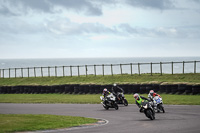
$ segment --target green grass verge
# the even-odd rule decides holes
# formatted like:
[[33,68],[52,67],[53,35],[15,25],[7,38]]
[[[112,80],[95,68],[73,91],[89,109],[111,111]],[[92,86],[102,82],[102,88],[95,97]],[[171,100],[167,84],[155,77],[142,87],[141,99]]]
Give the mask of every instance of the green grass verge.
[[0,114],[0,133],[22,131],[31,131],[49,129],[67,128],[70,127],[77,126],[88,123],[94,123],[98,121],[96,119],[80,117],[65,116],[51,115],[46,115],[42,114],[42,115],[20,114]]
[[[67,103],[65,104],[71,103],[75,104],[77,103],[86,104],[90,103],[91,104],[99,104],[101,101],[99,97],[102,95],[98,94],[88,94],[84,95],[62,94],[0,94],[0,103]],[[162,98],[163,98],[164,104],[179,105],[200,105],[200,95],[184,95],[166,94],[161,94]],[[135,103],[134,98],[133,100],[133,95],[129,94],[125,95],[125,96],[129,103],[131,104]],[[147,94],[141,94],[146,97],[147,97]]]
[[164,83],[169,84],[181,83],[190,84],[200,84],[200,73],[196,73],[198,74],[173,74],[175,75],[169,74],[162,74],[164,75],[157,74],[153,74],[153,77],[149,74],[143,74],[139,75],[135,74],[131,76],[132,75],[117,75],[111,76],[113,75],[106,75],[104,76],[100,75],[96,76],[92,75],[84,76],[77,77],[79,76],[67,77],[41,77],[33,78],[35,77],[27,78],[1,78],[0,81],[0,86],[7,86],[26,85],[53,85],[72,84],[101,84],[99,85],[107,84],[111,84],[115,83],[122,84],[129,84],[148,83],[155,83],[160,84]]

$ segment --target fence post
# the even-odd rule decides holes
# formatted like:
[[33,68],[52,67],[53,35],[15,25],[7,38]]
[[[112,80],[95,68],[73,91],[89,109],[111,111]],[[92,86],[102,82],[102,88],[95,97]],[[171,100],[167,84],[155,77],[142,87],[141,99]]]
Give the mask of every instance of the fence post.
[[3,68],[3,72],[2,75],[4,79],[4,70]]
[[70,74],[72,78],[72,66],[70,66]]
[[16,67],[15,69],[15,79],[16,77]]
[[78,67],[77,65],[78,73],[78,77],[80,77],[79,65]]
[[133,73],[132,68],[132,63],[130,63],[131,73],[131,77]]
[[140,76],[140,63],[138,63],[138,72]]
[[34,76],[36,79],[36,70],[34,66]]
[[183,60],[183,75],[184,73],[184,64],[185,62]]
[[43,78],[43,68],[41,66],[41,75]]
[[104,75],[104,65],[103,63],[102,67],[103,77]]
[[50,77],[50,67],[48,67],[48,77]]
[[111,74],[113,77],[113,68],[111,63]]
[[0,79],[1,77],[1,68],[0,70]]
[[10,77],[10,67],[9,69],[9,79]]
[[63,78],[65,76],[64,65],[63,67]]
[[194,61],[194,73],[196,73],[196,61]]
[[57,66],[55,66],[55,77],[57,77]]
[[29,66],[27,69],[28,79],[29,77]]
[[152,67],[152,62],[150,63],[151,71],[151,77],[153,72]]
[[94,73],[96,77],[96,65],[94,65]]
[[3,68],[3,72],[2,75],[4,79],[4,70]]
[[120,64],[121,76],[123,72],[122,71],[122,64]]
[[172,76],[173,74],[173,61],[172,63]]
[[23,79],[23,68],[21,68],[21,73]]
[[87,74],[88,68],[87,70],[87,65],[85,65],[86,75],[87,78]]
[[160,72],[162,76],[162,62],[160,62]]

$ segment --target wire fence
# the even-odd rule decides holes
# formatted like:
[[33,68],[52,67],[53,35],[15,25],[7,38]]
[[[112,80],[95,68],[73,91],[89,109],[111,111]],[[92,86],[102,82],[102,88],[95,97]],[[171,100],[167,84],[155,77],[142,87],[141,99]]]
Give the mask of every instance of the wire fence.
[[104,76],[105,75],[128,74],[132,75],[137,74],[141,74],[148,73],[152,75],[156,73],[161,75],[166,73],[167,74],[173,74],[180,73],[178,74],[193,73],[200,73],[200,61],[183,61],[181,62],[172,62],[144,63],[137,63],[117,64],[111,64],[91,65],[87,65],[67,66],[58,66],[38,67],[17,68],[14,68],[0,69],[0,78],[15,78],[22,77],[20,78],[29,77],[55,77],[76,76],[84,76],[93,75],[95,76],[100,75]]

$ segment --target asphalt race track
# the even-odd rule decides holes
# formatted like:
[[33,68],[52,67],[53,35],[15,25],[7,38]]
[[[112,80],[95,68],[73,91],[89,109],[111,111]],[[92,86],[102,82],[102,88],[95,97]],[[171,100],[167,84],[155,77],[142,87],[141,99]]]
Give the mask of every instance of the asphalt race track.
[[0,113],[3,114],[46,114],[63,115],[78,116],[107,119],[108,123],[104,125],[82,128],[75,128],[62,130],[52,131],[50,130],[45,132],[50,132],[85,133],[105,133],[103,132],[110,133],[200,133],[200,106],[180,105],[164,105],[166,113],[156,113],[156,119],[152,121],[146,117],[143,113],[139,113],[139,110],[137,106],[133,104],[126,107],[119,105],[119,110],[112,109],[106,110],[103,108],[101,104],[10,104],[0,103]]

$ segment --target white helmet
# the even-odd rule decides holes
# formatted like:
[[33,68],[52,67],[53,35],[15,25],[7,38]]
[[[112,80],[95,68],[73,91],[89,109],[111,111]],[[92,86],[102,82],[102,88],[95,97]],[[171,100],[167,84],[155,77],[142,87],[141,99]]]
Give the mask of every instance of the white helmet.
[[136,93],[132,96],[137,100],[139,99],[139,95],[140,94]]
[[103,93],[107,92],[108,90],[105,88],[104,87]]

